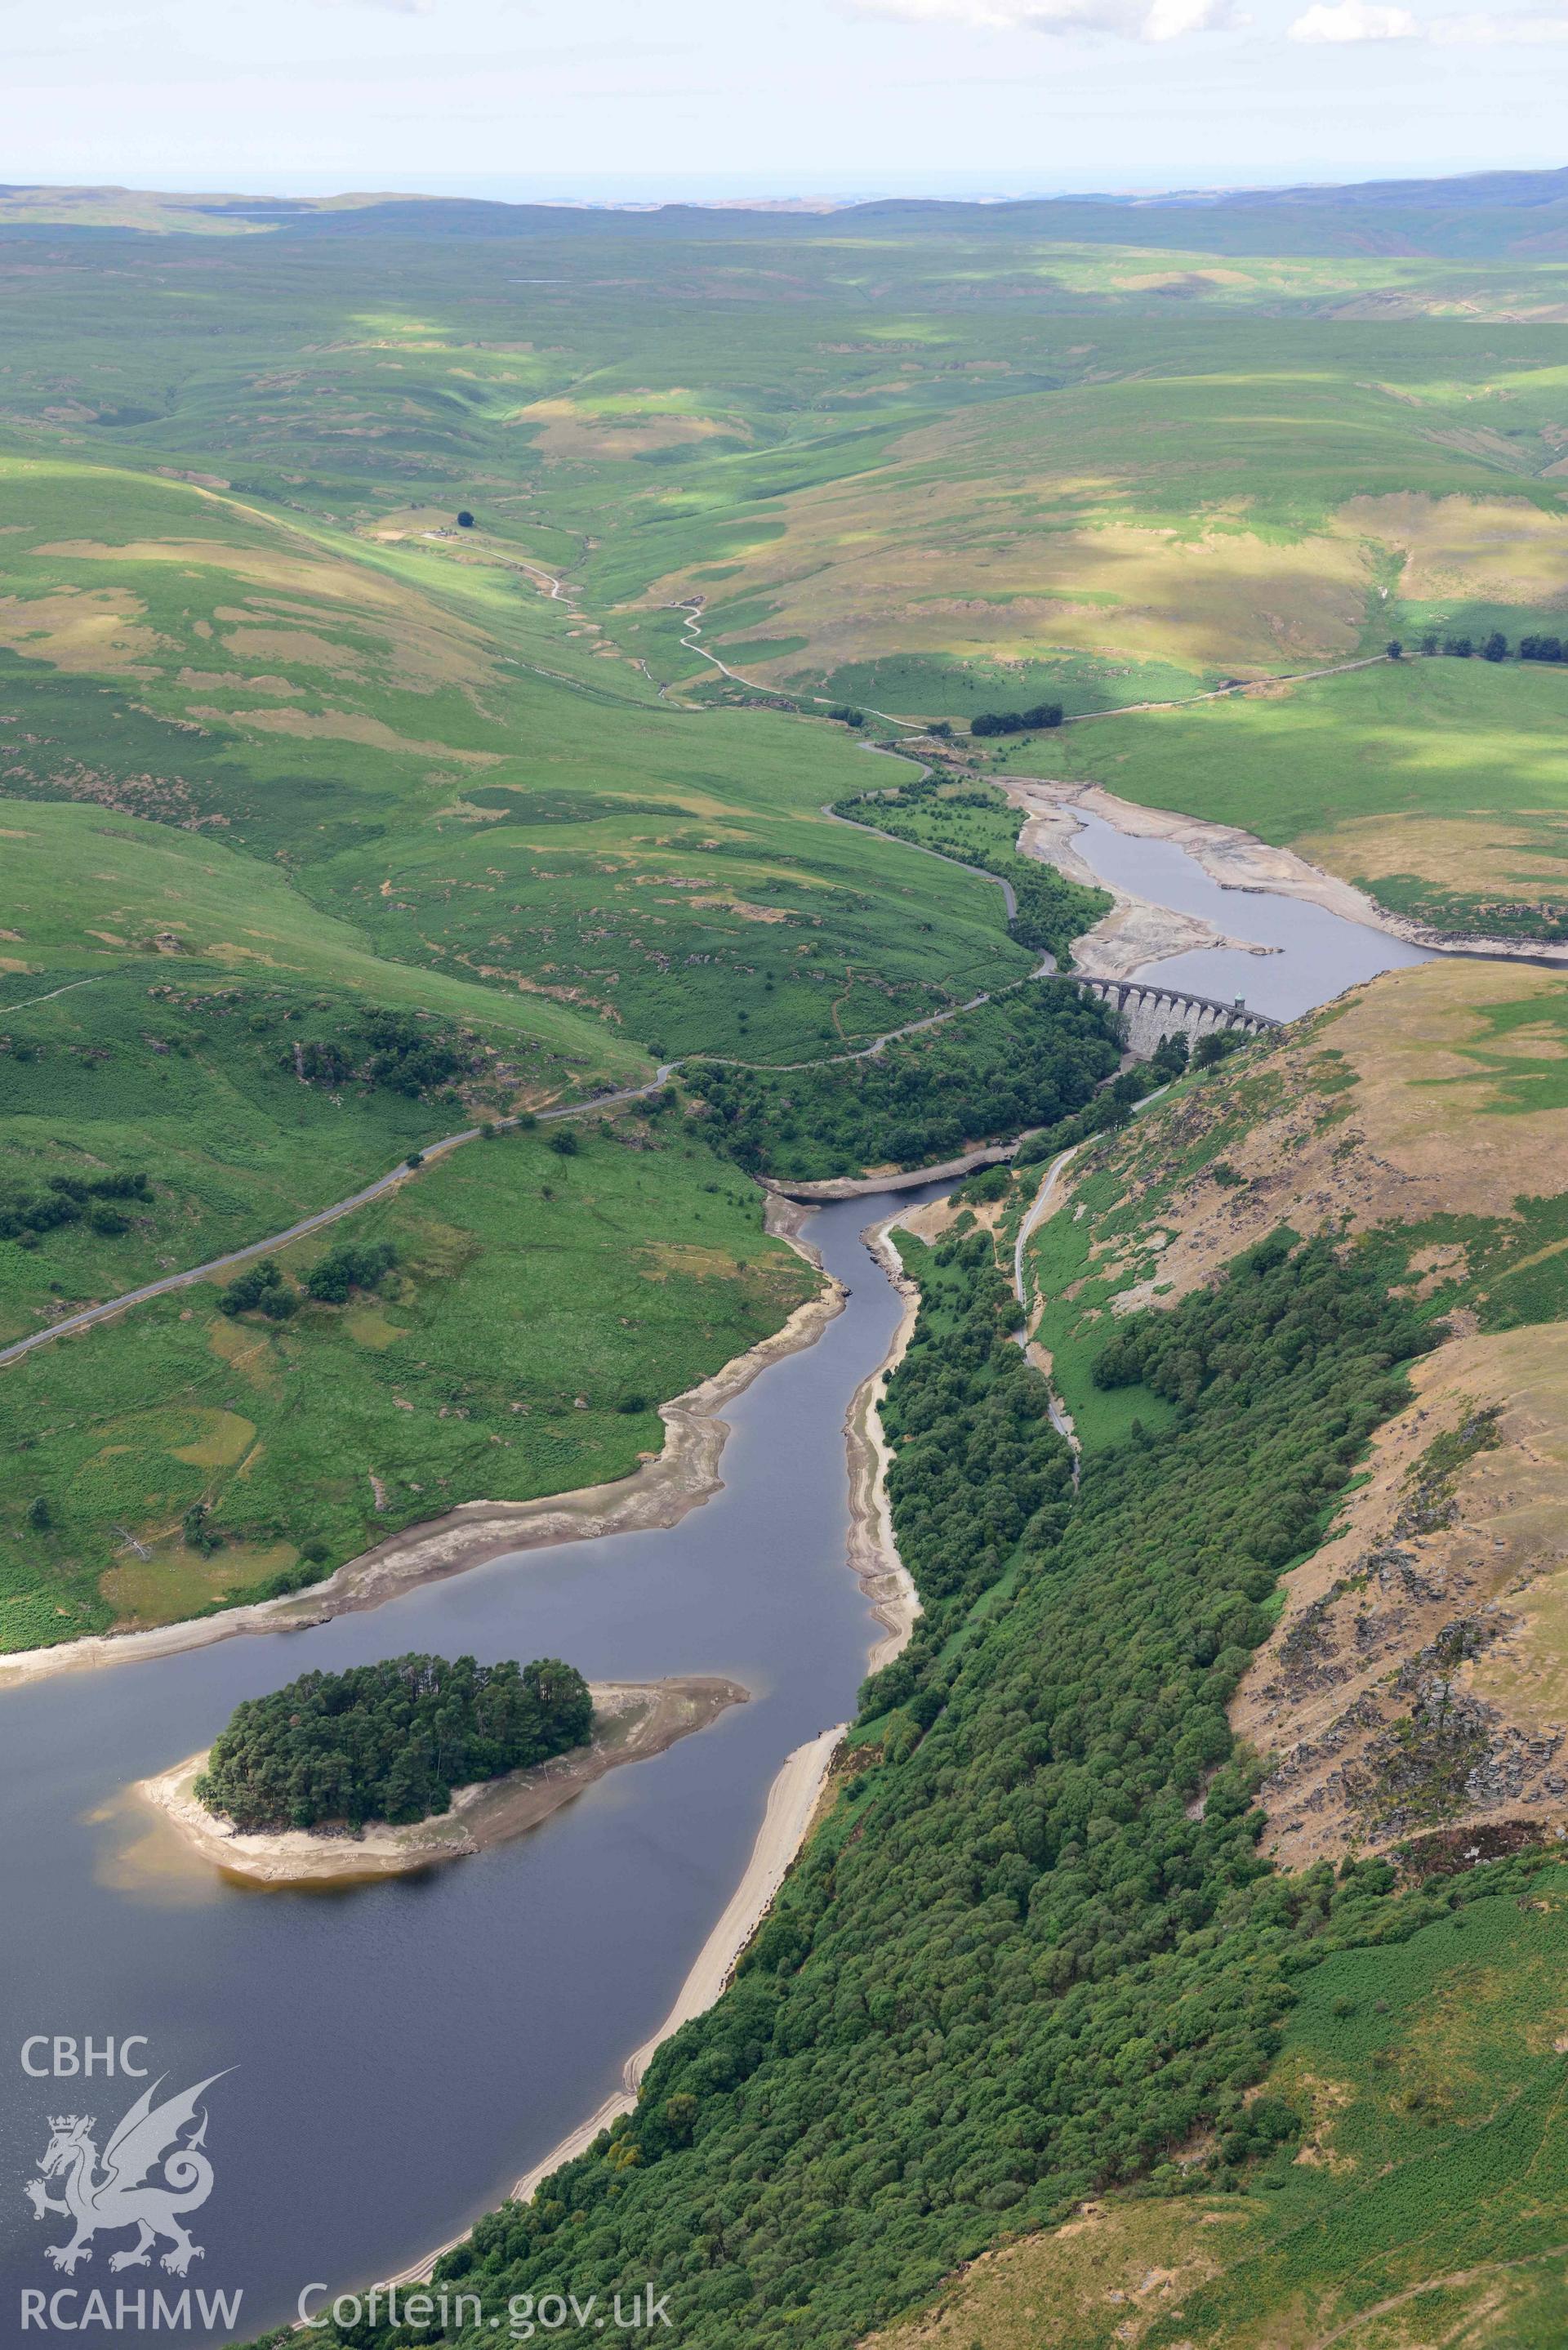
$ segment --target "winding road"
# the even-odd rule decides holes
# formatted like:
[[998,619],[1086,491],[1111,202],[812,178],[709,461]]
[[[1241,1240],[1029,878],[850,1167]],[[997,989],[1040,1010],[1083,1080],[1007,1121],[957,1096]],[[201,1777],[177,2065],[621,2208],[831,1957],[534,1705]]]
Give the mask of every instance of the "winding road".
[[[1085,1145],[1081,1142],[1063,1150],[1050,1164],[1042,1185],[1020,1225],[1014,1248],[1012,1285],[1025,1321],[1017,1340],[1027,1359],[1032,1359],[1032,1341],[1029,1326],[1030,1304],[1023,1256],[1027,1242],[1053,1204],[1059,1180],[1069,1162]],[[1081,1474],[1082,1447],[1072,1419],[1063,1404],[1042,1362],[1033,1364],[1046,1380],[1048,1415],[1054,1426],[1071,1449],[1073,1484],[1076,1491]]]
[[[485,1129],[475,1125],[435,1141],[355,1193],[302,1218],[278,1232],[63,1317],[0,1349],[0,1368],[61,1336],[89,1328],[137,1305],[173,1292],[281,1248],[361,1208],[413,1177],[421,1167],[481,1138]],[[861,1061],[878,1056],[889,1044],[946,1023],[994,999],[983,991],[964,1002],[880,1034],[866,1046],[800,1064],[761,1064],[697,1051],[660,1065],[649,1082],[535,1114],[540,1123],[573,1118],[646,1097],[661,1088],[677,1069],[691,1062],[781,1074]],[[996,992],[1002,995],[1055,972],[1054,959],[1047,955],[1034,970]],[[521,1120],[513,1117],[492,1122],[501,1131],[517,1127]],[[50,1000],[47,995],[27,1000],[34,1003]]]
[[[300,1219],[281,1232],[70,1315],[0,1350],[0,1367],[57,1337],[88,1328],[137,1304],[182,1289],[209,1276],[267,1253],[327,1225],[380,1197],[418,1172],[419,1167],[480,1138],[484,1128],[474,1126],[432,1143],[352,1195]],[[584,1102],[537,1113],[539,1122],[566,1118],[641,1097],[659,1088],[677,1064],[663,1065],[648,1085],[598,1096]],[[495,1120],[497,1128],[515,1128],[518,1118]]]
[[[1241,680],[1177,700],[1141,702],[1109,709],[1072,713],[1061,719],[1064,725],[1080,724],[1115,716],[1180,708],[1232,696],[1255,685],[1309,681],[1388,663],[1394,657],[1386,652],[1301,672],[1270,673],[1256,679]],[[830,696],[816,694],[803,697],[742,676],[698,640],[706,600],[697,598],[675,600],[668,608],[684,613],[684,640],[688,648],[735,682],[761,694],[773,694],[797,704],[806,701],[823,709],[836,706]],[[865,703],[863,707],[871,716],[919,736],[929,732],[926,720],[909,720]]]

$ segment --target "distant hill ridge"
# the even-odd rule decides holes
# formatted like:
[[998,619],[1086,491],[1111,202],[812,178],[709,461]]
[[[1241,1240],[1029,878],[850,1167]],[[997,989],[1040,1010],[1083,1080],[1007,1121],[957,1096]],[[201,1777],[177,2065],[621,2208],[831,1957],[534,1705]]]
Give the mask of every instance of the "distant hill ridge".
[[351,237],[379,235],[533,240],[791,241],[836,234],[846,227],[898,237],[948,234],[990,240],[1030,235],[1047,242],[1127,244],[1220,252],[1398,253],[1441,257],[1540,256],[1568,248],[1568,168],[1485,172],[1448,178],[1241,190],[1177,190],[1147,195],[1090,194],[991,203],[941,198],[888,198],[863,203],[676,203],[633,208],[376,193],[317,199],[0,185],[0,236],[46,229]]

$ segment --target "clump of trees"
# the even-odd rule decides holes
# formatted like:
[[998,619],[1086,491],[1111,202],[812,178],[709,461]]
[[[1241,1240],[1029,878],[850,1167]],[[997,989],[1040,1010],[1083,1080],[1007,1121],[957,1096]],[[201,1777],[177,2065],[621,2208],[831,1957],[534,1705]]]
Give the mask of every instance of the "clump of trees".
[[1058,702],[1042,702],[1019,712],[992,712],[978,713],[970,723],[970,732],[975,738],[1016,734],[1056,728],[1064,723],[1064,706]]
[[186,1510],[182,1521],[182,1538],[185,1545],[203,1556],[209,1556],[223,1547],[223,1535],[211,1522],[210,1506],[205,1503],[198,1502]]
[[316,1263],[306,1277],[306,1287],[311,1299],[337,1305],[346,1303],[354,1289],[376,1290],[399,1259],[395,1243],[385,1240],[378,1242],[342,1242]]
[[828,718],[853,729],[860,729],[866,724],[866,713],[856,706],[842,703],[831,706],[826,712]]
[[242,1268],[225,1288],[219,1304],[222,1313],[234,1318],[247,1312],[260,1311],[272,1320],[281,1321],[290,1317],[297,1311],[298,1298],[272,1258],[262,1258]]
[[151,1180],[143,1170],[108,1172],[85,1178],[61,1173],[49,1175],[41,1190],[28,1190],[16,1185],[0,1194],[0,1239],[18,1239],[83,1222],[103,1236],[120,1236],[130,1230],[130,1219],[120,1203],[151,1203]]
[[1216,1066],[1237,1052],[1245,1049],[1252,1040],[1247,1032],[1235,1029],[1215,1029],[1203,1033],[1190,1051],[1190,1064],[1196,1069],[1207,1069]]
[[208,1767],[194,1783],[198,1799],[244,1831],[308,1829],[340,1821],[354,1828],[374,1819],[406,1825],[449,1810],[452,1790],[541,1762],[584,1743],[593,1733],[593,1707],[587,1685],[574,1667],[555,1659],[480,1665],[469,1655],[452,1661],[429,1655],[410,1654],[338,1673],[311,1672],[270,1695],[241,1702],[212,1747]]
[[426,1099],[449,1092],[460,1080],[475,1073],[479,1060],[467,1038],[450,1029],[433,1027],[411,1014],[386,1010],[369,1010],[329,1039],[311,1039],[286,1048],[280,1064],[308,1082],[336,1087],[357,1081],[370,1088],[386,1087],[411,1099]]
[[[334,1305],[346,1304],[355,1290],[375,1291],[398,1261],[398,1247],[390,1241],[346,1240],[337,1243],[312,1267],[305,1281],[306,1295],[315,1302]],[[287,1319],[297,1311],[301,1300],[275,1259],[265,1256],[242,1268],[226,1287],[220,1302],[222,1311],[232,1317],[257,1310],[275,1321]]]

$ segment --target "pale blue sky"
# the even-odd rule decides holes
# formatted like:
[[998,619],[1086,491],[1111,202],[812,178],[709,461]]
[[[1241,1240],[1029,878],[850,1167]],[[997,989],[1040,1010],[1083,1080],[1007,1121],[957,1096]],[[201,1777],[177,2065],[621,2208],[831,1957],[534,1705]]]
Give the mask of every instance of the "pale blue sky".
[[998,193],[1344,178],[1568,162],[1568,0],[1505,0],[1477,9],[1459,0],[3,0],[8,99],[0,175],[6,180],[296,192],[373,189],[597,198],[939,192]]

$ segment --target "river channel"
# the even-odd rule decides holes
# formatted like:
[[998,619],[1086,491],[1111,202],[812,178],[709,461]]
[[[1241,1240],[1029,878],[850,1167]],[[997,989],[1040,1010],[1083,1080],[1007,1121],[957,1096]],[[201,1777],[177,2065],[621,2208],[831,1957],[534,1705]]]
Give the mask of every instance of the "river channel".
[[[850,1714],[877,1627],[848,1567],[844,1416],[856,1388],[886,1356],[901,1303],[858,1237],[868,1222],[939,1189],[826,1206],[810,1219],[809,1236],[852,1295],[815,1345],[774,1365],[725,1409],[724,1491],[677,1525],[506,1557],[323,1626],[52,1679],[0,1697],[0,1965],[10,2026],[0,2119],[0,2338],[12,2338],[19,2290],[67,2284],[43,2257],[65,2223],[36,2223],[23,2198],[58,2112],[92,2112],[100,2147],[141,2083],[25,2077],[16,2053],[25,2035],[148,2037],[147,2061],[172,2091],[234,2067],[206,2095],[214,2189],[191,2228],[205,2254],[182,2283],[244,2292],[237,2339],[292,2315],[300,2288],[317,2278],[345,2289],[393,2273],[462,2229],[618,2086],[623,2059],[658,2028],[747,1864],[773,1777],[791,1751]],[[237,1701],[313,1668],[332,1669],[414,1649],[491,1658],[562,1655],[593,1679],[711,1672],[741,1681],[753,1700],[655,1759],[614,1772],[530,1835],[412,1879],[329,1892],[244,1890],[207,1875],[149,1877],[127,1856],[140,1826],[103,1813],[121,1789],[208,1743]],[[88,2288],[180,2288],[156,2266],[109,2277],[117,2234],[68,2282]]]

